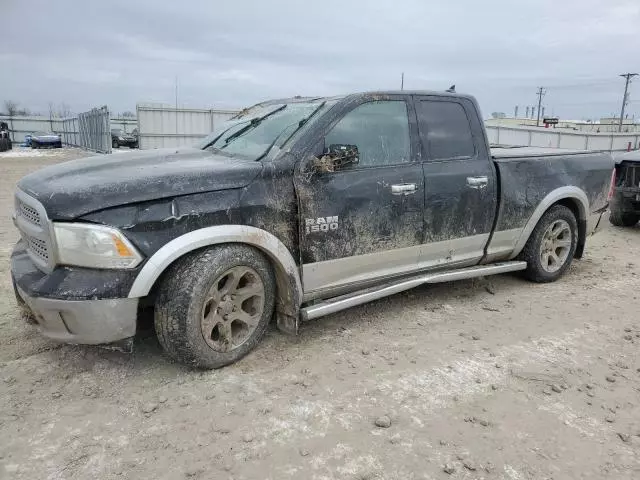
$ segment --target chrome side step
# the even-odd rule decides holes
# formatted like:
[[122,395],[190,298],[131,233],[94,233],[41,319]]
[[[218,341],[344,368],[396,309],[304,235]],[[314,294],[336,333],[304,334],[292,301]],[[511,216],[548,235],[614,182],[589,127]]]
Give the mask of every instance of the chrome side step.
[[523,270],[527,268],[527,263],[522,261],[510,261],[486,265],[482,265],[447,271],[424,274],[397,282],[370,288],[346,295],[333,298],[301,309],[301,319],[305,321],[317,318],[388,296],[425,284],[440,283]]

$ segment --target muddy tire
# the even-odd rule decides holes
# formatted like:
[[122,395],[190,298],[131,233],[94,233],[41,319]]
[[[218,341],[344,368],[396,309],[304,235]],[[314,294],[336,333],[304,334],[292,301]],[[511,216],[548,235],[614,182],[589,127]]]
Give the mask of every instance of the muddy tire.
[[112,140],[112,148],[119,148],[119,144],[118,144],[117,140],[113,139],[115,140]]
[[577,247],[578,237],[578,229],[576,217],[568,207],[557,205],[550,208],[542,217],[534,229],[518,259],[527,261],[527,268],[523,273],[526,279],[539,283],[553,282],[562,276],[569,267],[572,261]]
[[182,258],[169,268],[160,285],[155,307],[155,327],[160,343],[170,356],[182,363],[201,368],[219,368],[235,362],[243,357],[255,347],[264,335],[273,314],[275,302],[275,278],[269,261],[257,250],[248,246],[236,244],[228,244],[205,249]]
[[634,214],[624,213],[612,209],[610,217],[610,223],[615,226],[622,227],[631,227],[635,225],[640,219],[638,215]]

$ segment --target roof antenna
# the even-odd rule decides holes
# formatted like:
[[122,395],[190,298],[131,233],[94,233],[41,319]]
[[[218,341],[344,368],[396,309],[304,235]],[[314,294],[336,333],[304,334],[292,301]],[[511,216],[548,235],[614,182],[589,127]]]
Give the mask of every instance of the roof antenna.
[[451,93],[455,93],[455,84],[454,84],[450,86],[449,89],[446,90],[446,92]]

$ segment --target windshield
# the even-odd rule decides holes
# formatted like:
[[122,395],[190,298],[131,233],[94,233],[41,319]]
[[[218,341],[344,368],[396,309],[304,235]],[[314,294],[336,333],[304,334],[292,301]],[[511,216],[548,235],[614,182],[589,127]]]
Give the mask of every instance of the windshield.
[[201,142],[197,147],[209,149],[252,160],[257,160],[266,155],[273,146],[281,147],[319,108],[323,106],[324,102],[319,101],[315,102],[272,105],[259,109],[248,116],[228,121]]

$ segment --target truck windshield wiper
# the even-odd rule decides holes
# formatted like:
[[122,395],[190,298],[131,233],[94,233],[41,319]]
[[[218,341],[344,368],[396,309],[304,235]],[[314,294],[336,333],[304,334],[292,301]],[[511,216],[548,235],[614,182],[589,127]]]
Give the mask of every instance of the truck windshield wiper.
[[288,106],[285,104],[280,107],[273,110],[274,111],[269,112],[261,117],[257,117],[251,120],[249,124],[244,127],[231,135],[225,139],[225,144],[219,148],[220,150],[224,149],[229,143],[240,136],[244,134],[248,131],[256,127],[264,120],[272,115],[285,109]]
[[[287,138],[282,144],[286,143],[296,132],[306,124],[308,120],[312,118],[325,104],[327,102],[322,102],[317,108],[312,111],[309,115],[297,122],[297,127],[291,132]],[[273,147],[283,135],[290,126],[295,125],[295,123],[286,127],[282,131],[271,143],[267,148],[255,161],[258,161],[265,157],[270,151]]]

